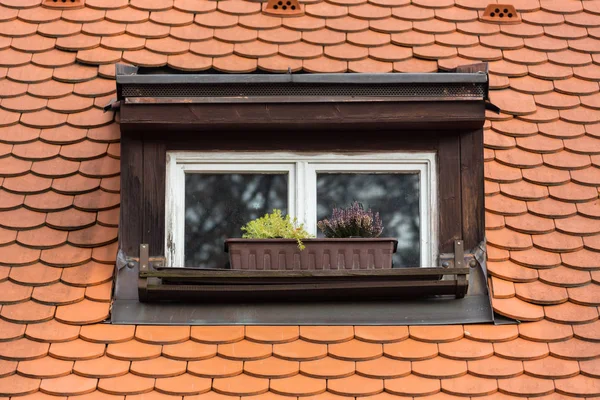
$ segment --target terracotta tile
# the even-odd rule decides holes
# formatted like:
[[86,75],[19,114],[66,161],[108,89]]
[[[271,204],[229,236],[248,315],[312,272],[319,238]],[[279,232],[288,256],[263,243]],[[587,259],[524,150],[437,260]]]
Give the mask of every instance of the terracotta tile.
[[540,270],[540,280],[547,283],[567,287],[580,286],[590,282],[590,274],[586,271],[580,271],[565,267],[558,267],[548,270]]
[[399,18],[411,21],[420,21],[432,19],[435,15],[435,11],[430,9],[419,7],[413,4],[411,4],[404,7],[398,8],[393,8],[393,14]]
[[33,340],[44,342],[50,342],[54,343],[61,342],[69,342],[77,339],[80,331],[80,327],[63,324],[55,320],[48,320],[50,321],[34,324],[29,324],[25,332],[25,336]]
[[213,29],[208,28],[204,27],[194,24],[178,27],[172,27],[170,31],[170,35],[175,38],[180,40],[193,42],[198,41],[206,40],[213,37]]
[[579,367],[578,362],[562,360],[552,357],[547,357],[543,359],[534,361],[526,361],[523,363],[526,372],[536,378],[549,379],[565,378],[579,374]]
[[73,341],[58,343],[53,343],[50,347],[49,354],[56,358],[64,360],[84,360],[98,358],[105,354],[105,345],[98,343],[92,343],[78,339]]
[[[10,48],[0,50],[0,66],[7,67],[11,67],[22,66],[28,64],[32,58],[32,54],[20,52]],[[22,88],[22,84],[15,82],[3,81],[3,85],[6,85],[10,87],[4,87],[2,93],[10,93]]]
[[[46,249],[42,251],[40,259],[47,264],[59,266],[74,266],[83,264],[90,260],[91,256],[91,250],[82,249],[71,246],[69,244],[50,249]],[[65,274],[64,273],[63,278],[64,280]]]
[[110,264],[114,264],[116,258],[117,250],[117,243],[114,243],[106,246],[98,247],[94,248],[92,252],[92,259],[100,263]]
[[18,369],[19,374],[31,378],[55,378],[68,375],[71,373],[73,362],[69,361],[58,360],[51,357],[45,357],[37,360],[23,361],[19,362]]
[[[306,396],[315,395],[324,392],[326,389],[326,380],[322,379],[318,379],[307,377],[299,374],[292,377],[272,380],[270,384],[270,390],[275,393],[286,396]],[[228,378],[232,380],[236,378]]]
[[85,289],[85,298],[94,301],[111,302],[112,290],[113,286],[112,282],[107,282],[107,283],[95,286],[90,286]]
[[0,339],[4,342],[8,342],[8,341],[22,337],[25,331],[26,327],[24,324],[20,324],[8,322],[9,321],[0,320]]
[[213,357],[205,360],[195,361],[190,361],[187,368],[189,373],[195,375],[208,378],[229,377],[235,376],[241,374],[243,370],[243,362],[225,359],[220,357]]
[[360,361],[364,361],[377,358],[383,354],[382,345],[381,344],[369,343],[356,340],[352,340],[347,342],[330,344],[328,346],[329,355],[335,358],[352,361],[353,360]]
[[598,317],[598,311],[596,308],[578,305],[570,302],[567,302],[562,304],[544,307],[546,316],[546,318],[552,321],[560,323],[570,323],[577,324],[595,321]]
[[421,60],[416,58],[411,58],[411,59],[394,63],[394,71],[397,72],[424,72],[424,73],[437,71],[437,63],[432,61],[425,60]]
[[574,235],[581,235],[585,236],[589,235],[593,235],[600,232],[600,229],[597,225],[597,221],[578,215],[564,219],[558,220],[556,222],[556,227],[558,231],[564,233]]
[[4,210],[8,210],[20,207],[23,203],[25,196],[23,195],[8,192],[4,190],[0,190],[0,209]]
[[59,283],[57,283],[50,286],[38,287],[35,288],[33,293],[32,298],[41,303],[52,305],[60,305],[76,303],[83,300],[85,291],[83,288],[77,288]]
[[194,17],[192,14],[174,9],[164,11],[152,12],[150,15],[150,20],[159,24],[170,26],[181,26],[191,24],[193,21]]
[[559,304],[567,301],[568,297],[566,289],[552,286],[538,281],[525,283],[519,283],[515,284],[516,296],[522,300],[536,304]]
[[35,262],[39,259],[40,254],[40,250],[30,249],[21,246],[17,244],[12,244],[4,247],[5,253],[2,260],[1,264],[9,265],[13,266],[27,264],[31,264]]
[[193,341],[186,341],[186,342],[174,344],[164,345],[162,351],[164,356],[178,360],[200,360],[212,358],[217,354],[217,346],[212,344],[197,343]]
[[185,53],[187,54],[170,56],[169,55],[167,63],[170,67],[181,70],[186,71],[193,71],[206,70],[212,66],[212,59],[195,55],[191,53]]
[[493,292],[493,299],[509,299],[515,297],[515,292],[514,285],[512,282],[501,279],[492,275],[490,280],[489,285]]
[[[4,181],[3,186],[5,190],[17,193],[26,193],[31,194],[43,192],[49,189],[51,184],[52,180],[47,178],[43,178],[32,174],[28,174],[23,176],[5,178]],[[27,221],[25,220],[20,223],[16,223],[15,227],[20,226],[29,222],[32,222],[32,219],[36,219],[35,214],[27,213],[23,211],[18,213],[30,219]],[[5,217],[0,217],[3,221]]]
[[23,286],[7,280],[0,283],[0,303],[5,304],[17,303],[25,301],[29,299],[31,295],[32,289],[31,287]]
[[410,375],[405,377],[385,380],[384,384],[385,388],[385,391],[396,395],[405,396],[422,396],[434,394],[440,391],[440,381],[438,380],[424,378],[414,375]]
[[58,281],[62,273],[62,269],[50,267],[42,264],[35,264],[19,267],[12,267],[9,278],[14,281],[22,284],[35,286],[38,285],[44,285],[53,283]]
[[581,371],[584,375],[597,378],[600,375],[598,369],[598,364],[597,360],[590,360],[588,361],[584,361],[580,362],[580,365]]
[[274,357],[270,357],[262,360],[248,361],[244,362],[244,372],[249,375],[260,378],[280,378],[289,377],[295,375],[299,372],[299,363],[297,362],[285,360]]
[[[242,374],[235,377],[225,378],[215,378],[212,385],[213,390],[220,394],[231,395],[241,395],[245,396],[262,394],[269,390],[269,380],[260,378],[257,378]],[[287,379],[291,379],[293,378],[276,379],[272,382],[280,382]],[[277,393],[273,387],[270,388]],[[207,382],[210,388],[210,381]]]
[[347,61],[335,60],[326,56],[322,56],[314,59],[308,59],[303,61],[303,69],[308,72],[317,73],[343,73],[347,71],[348,65]]
[[[76,229],[81,227],[92,226],[96,219],[96,213],[84,212],[71,208],[67,210],[51,213],[48,214],[46,222],[51,227],[66,229]],[[68,196],[70,202],[72,202],[72,197]]]
[[[254,13],[256,14],[244,15],[239,16],[238,23],[240,26],[251,29],[263,30],[264,29],[274,29],[280,27],[282,23],[282,19],[278,17],[271,16],[260,13]],[[171,30],[171,35],[173,35],[173,27]],[[259,30],[259,38],[261,32]],[[305,9],[306,12],[306,6]]]
[[458,377],[467,374],[467,364],[465,361],[453,360],[440,357],[435,358],[423,361],[418,361],[412,362],[412,372],[417,375],[427,378],[433,378],[442,379]]
[[13,38],[10,45],[14,49],[20,51],[34,53],[47,51],[52,49],[55,45],[56,39],[42,36],[38,35],[32,35],[30,36]]
[[152,344],[154,343],[159,344],[167,344],[184,342],[190,338],[190,327],[182,326],[148,326],[137,326],[135,336],[139,341]]
[[411,338],[421,341],[430,342],[449,342],[458,340],[463,337],[463,327],[459,324],[454,326],[411,326],[409,329]]
[[27,36],[31,35],[35,33],[38,25],[34,23],[30,23],[18,20],[14,20],[12,21],[0,22],[0,35],[6,36],[19,37]]
[[61,18],[67,21],[71,22],[80,23],[97,21],[102,20],[105,16],[105,11],[96,9],[88,8],[82,8],[78,9],[71,9],[63,10],[61,14]]
[[322,2],[324,3],[307,4],[305,8],[305,14],[315,17],[328,18],[333,18],[342,17],[348,15],[348,7]]
[[90,49],[79,50],[77,54],[77,59],[83,63],[100,65],[101,64],[111,64],[121,60],[122,53],[119,51],[110,50],[98,47]]
[[435,38],[436,43],[447,46],[456,47],[468,47],[477,45],[479,43],[477,37],[458,32],[453,32],[448,34],[436,35]]
[[9,361],[3,360],[1,361],[0,362],[0,378],[12,375],[17,369],[18,362],[14,361]]
[[383,380],[369,378],[358,375],[353,375],[345,378],[328,380],[327,388],[330,392],[344,396],[352,395],[353,396],[358,396],[373,395],[383,391]]
[[4,305],[1,310],[0,315],[8,321],[17,322],[31,322],[31,323],[47,321],[54,317],[55,307],[41,304],[31,301],[27,301],[21,303]]
[[573,68],[573,70],[574,76],[578,77],[582,79],[594,80],[599,78],[600,68],[599,66],[595,65],[586,65],[588,66],[577,67]]
[[339,343],[351,340],[354,336],[354,328],[351,326],[300,326],[300,336],[302,339],[318,343]]
[[40,137],[45,141],[52,143],[59,144],[66,144],[76,142],[81,140],[85,138],[86,132],[85,130],[67,126],[62,126],[57,128],[43,129],[41,131]]
[[137,37],[126,34],[116,36],[108,37],[102,37],[101,42],[102,46],[110,50],[120,51],[123,50],[140,50],[144,48],[146,40],[141,37]]
[[209,57],[220,57],[233,54],[234,44],[222,42],[214,39],[209,39],[211,40],[201,42],[197,42],[191,43],[190,47],[190,51],[199,55]]
[[348,72],[355,72],[359,73],[363,72],[372,73],[387,73],[392,72],[393,68],[393,64],[390,62],[386,62],[378,61],[371,58],[357,61],[352,61],[348,63]]
[[523,366],[522,362],[498,357],[494,356],[494,357],[482,360],[470,361],[468,363],[468,369],[469,373],[475,376],[483,378],[506,378],[520,376],[523,372]]
[[598,341],[600,335],[600,331],[598,331],[598,326],[600,326],[600,321],[595,321],[592,323],[581,325],[577,325],[573,326],[573,330],[576,337],[585,340]]
[[104,356],[99,358],[88,360],[80,360],[76,361],[73,368],[73,372],[84,377],[101,378],[108,378],[125,375],[130,370],[130,362],[128,361],[117,360],[109,357]]
[[[37,359],[45,357],[48,352],[49,344],[32,341],[26,338],[22,338],[7,342],[0,342],[0,354],[3,359],[21,361]],[[9,306],[3,306],[3,309],[7,307]]]
[[85,247],[92,247],[104,245],[117,241],[118,228],[107,227],[97,224],[91,227],[74,231],[68,233],[68,242],[74,246]]
[[600,153],[600,140],[591,136],[587,135],[581,137],[565,140],[565,148],[573,152],[583,154],[595,154]]
[[502,183],[507,183],[516,182],[521,180],[522,176],[521,169],[507,166],[494,161],[490,162],[486,162],[484,165],[484,170],[486,179]]
[[119,195],[114,193],[110,193],[100,190],[92,192],[75,196],[74,202],[74,206],[82,210],[88,210],[93,211],[110,209],[118,206],[119,202]]
[[59,49],[69,51],[90,50],[95,48],[99,46],[100,42],[100,37],[95,37],[83,34],[76,34],[76,35],[57,38],[55,47]]
[[194,395],[207,392],[211,389],[211,380],[206,378],[199,377],[188,374],[183,374],[178,376],[166,378],[157,378],[155,385],[156,390],[166,394],[177,395]]
[[566,266],[578,269],[595,269],[597,265],[597,261],[598,253],[596,252],[585,249],[579,251],[571,253],[564,253],[560,255],[563,264]]
[[400,326],[354,326],[354,333],[356,338],[363,341],[377,343],[391,343],[404,340],[408,338],[408,327]]
[[40,379],[27,378],[16,374],[6,377],[0,378],[0,395],[4,396],[25,395],[37,392],[40,385]]
[[107,10],[105,16],[106,20],[113,22],[126,23],[139,23],[143,22],[148,21],[150,15],[148,11],[142,10],[137,9],[132,7],[125,7],[117,9]]
[[556,383],[556,391],[561,394],[581,397],[582,396],[597,396],[600,391],[598,380],[593,378],[587,377],[583,375],[579,375],[574,377],[565,379],[557,380]]
[[488,239],[490,243],[497,247],[502,248],[508,250],[525,250],[531,248],[533,244],[532,240],[530,235],[519,233],[506,229],[497,230],[488,232]]
[[109,344],[107,348],[107,355],[114,358],[122,360],[146,360],[159,357],[161,353],[161,346],[148,344],[133,340],[132,341]]
[[523,251],[519,251],[511,252],[510,257],[511,260],[516,263],[527,267],[536,268],[551,268],[559,266],[561,262],[561,259],[559,254],[544,251],[537,248],[533,248]]
[[[319,359],[325,357],[327,354],[327,346],[324,344],[313,343],[302,340],[298,340],[293,342],[282,344],[277,344],[273,345],[273,355],[284,359],[293,360],[306,361]],[[309,336],[314,337],[318,337],[318,333]]]
[[100,158],[81,162],[80,173],[83,175],[91,177],[99,177],[117,176],[119,172],[120,165],[118,160],[112,157],[102,157]]
[[549,343],[550,354],[563,360],[591,360],[597,358],[600,353],[600,346],[597,344],[592,342],[580,340],[575,338],[563,342]]
[[57,307],[55,318],[62,322],[70,324],[89,324],[99,322],[108,318],[109,312],[109,304],[106,303],[94,302],[85,299],[80,302],[70,305],[66,305]]
[[52,247],[64,244],[66,241],[67,233],[59,231],[43,226],[43,227],[31,230],[21,231],[18,233],[17,242],[26,246],[43,249]]
[[249,340],[243,340],[235,343],[225,344],[219,344],[217,351],[220,356],[231,359],[238,359],[250,361],[251,360],[257,360],[271,356],[272,350],[272,346],[267,344],[263,344],[247,341]]
[[435,344],[416,341],[412,339],[408,339],[401,342],[389,343],[384,344],[384,354],[388,357],[395,359],[416,361],[430,359],[438,355],[438,346]]
[[544,316],[544,311],[542,307],[525,302],[515,297],[511,298],[503,299],[494,299],[493,304],[494,311],[504,316],[515,319],[518,319],[522,321],[540,321]]
[[129,395],[145,393],[149,392],[153,389],[155,380],[151,378],[140,377],[132,374],[127,374],[122,376],[110,378],[105,378],[98,380],[98,389],[101,391],[106,393],[120,395],[120,394]]
[[598,168],[592,167],[591,168],[587,168],[583,170],[575,170],[571,171],[571,177],[573,182],[584,185],[591,186],[596,186],[600,183],[598,181],[599,177],[598,172]]
[[594,193],[594,189],[589,187],[578,185],[573,183],[569,183],[564,185],[553,187],[549,187],[550,198],[551,197],[561,201],[572,202],[578,203],[579,202],[586,202],[595,199],[598,195]]

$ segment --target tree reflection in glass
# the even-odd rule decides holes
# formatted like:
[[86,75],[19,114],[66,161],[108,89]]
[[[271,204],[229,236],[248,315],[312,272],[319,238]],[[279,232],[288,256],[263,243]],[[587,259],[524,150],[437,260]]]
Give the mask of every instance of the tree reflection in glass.
[[[392,173],[317,173],[317,221],[330,217],[333,207],[347,207],[354,201],[361,202],[365,209],[371,208],[374,212],[379,212],[384,226],[382,237],[393,237],[398,239],[398,250],[393,259],[393,267],[414,267],[420,265],[420,221],[419,204],[420,192],[419,175],[415,173],[408,174]],[[318,231],[318,237],[323,237],[322,233]]]
[[287,214],[288,180],[287,174],[267,174],[263,173],[249,174],[233,173],[221,174],[190,173],[185,176],[185,267],[222,268],[227,266],[228,256],[223,250],[223,244],[226,238],[242,237],[240,228],[249,221],[270,212],[276,208]]

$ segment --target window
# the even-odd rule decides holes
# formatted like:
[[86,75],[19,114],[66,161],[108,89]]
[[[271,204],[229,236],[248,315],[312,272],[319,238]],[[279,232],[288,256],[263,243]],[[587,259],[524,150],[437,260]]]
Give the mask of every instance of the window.
[[[121,215],[117,277],[111,317],[115,323],[190,324],[396,324],[472,323],[490,321],[492,313],[487,292],[484,258],[483,124],[485,119],[488,78],[484,64],[444,74],[310,74],[202,75],[142,74],[134,67],[117,66],[117,91],[121,133]],[[386,230],[383,235],[399,238],[393,269],[341,270],[310,268],[303,270],[226,269],[228,254],[224,252],[224,240],[241,236],[240,226],[276,207],[300,219],[316,235],[316,222],[330,213],[333,206],[344,206],[355,200],[381,213]],[[310,252],[303,252],[303,266],[316,265]]]
[[327,154],[232,152],[170,152],[167,156],[166,250],[168,267],[224,268],[228,257],[223,251],[223,243],[226,238],[241,237],[240,226],[277,208],[301,221],[311,234],[319,236],[317,221],[327,217],[333,207],[343,207],[356,200],[381,215],[385,229],[383,236],[398,238],[398,250],[393,259],[394,267],[432,266],[436,259],[437,217],[435,152],[406,152],[359,154],[331,153]]

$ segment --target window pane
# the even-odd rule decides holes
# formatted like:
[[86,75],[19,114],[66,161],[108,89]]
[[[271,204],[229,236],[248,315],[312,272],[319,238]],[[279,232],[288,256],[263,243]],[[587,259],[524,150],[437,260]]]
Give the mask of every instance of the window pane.
[[[394,237],[398,239],[398,250],[393,259],[394,267],[411,266],[420,266],[420,216],[419,209],[420,187],[418,174],[382,173],[317,173],[317,216],[318,220],[329,217],[333,208],[348,207],[354,200],[362,203],[365,209],[371,208],[373,212],[379,212],[384,228],[381,237]],[[322,237],[322,232],[317,233]]]
[[225,268],[229,259],[224,250],[224,240],[228,238],[242,237],[241,227],[251,220],[261,216],[277,208],[287,213],[288,174],[264,174],[260,173],[250,174],[233,173],[229,174],[186,174],[185,181],[185,267]]

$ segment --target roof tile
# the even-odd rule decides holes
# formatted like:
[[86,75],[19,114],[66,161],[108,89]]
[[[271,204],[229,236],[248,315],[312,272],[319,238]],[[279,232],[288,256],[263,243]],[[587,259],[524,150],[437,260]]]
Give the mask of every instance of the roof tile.
[[211,385],[211,380],[188,374],[184,374],[166,378],[157,378],[155,385],[156,390],[166,394],[179,395],[194,395],[210,391]]
[[164,345],[162,351],[164,356],[178,360],[201,360],[213,357],[217,354],[217,346],[211,344],[199,343],[192,341],[186,341],[181,343]]
[[57,307],[55,318],[60,321],[69,324],[90,324],[102,321],[108,317],[110,304],[106,303],[95,302],[85,299],[77,303],[69,305],[65,305]]
[[419,342],[409,339],[404,341],[395,343],[388,343],[384,344],[384,352],[386,356],[396,359],[405,360],[414,360],[412,361],[424,360],[435,357],[438,353],[437,347],[435,344]]
[[44,342],[51,342],[55,343],[60,342],[69,342],[78,338],[80,327],[63,324],[53,319],[46,322],[28,325],[25,331],[25,336],[34,340]]
[[31,378],[55,378],[68,375],[72,373],[73,361],[68,361],[60,360],[50,357],[46,357],[39,359],[19,362],[18,369],[19,374]]
[[89,360],[80,360],[76,361],[73,367],[73,372],[81,376],[96,378],[110,378],[127,374],[130,368],[130,362],[128,361],[117,360],[106,356]]
[[[258,378],[243,374],[234,377],[222,378],[215,378],[212,385],[213,390],[219,393],[229,395],[241,395],[245,396],[262,394],[269,390],[269,379]],[[295,376],[304,378],[302,388],[304,390],[299,393],[310,393],[310,383],[306,380],[310,380],[312,378],[303,377],[300,375]],[[273,380],[271,384],[271,390],[277,393],[278,384],[293,377]],[[290,391],[294,389],[295,385],[290,381],[288,385],[284,384],[282,389]],[[206,379],[208,389],[210,389],[210,380]],[[323,385],[326,383],[323,380]],[[201,379],[205,378],[197,378]]]
[[142,377],[131,374],[127,374],[122,376],[109,378],[105,378],[98,380],[98,389],[103,392],[110,394],[123,395],[130,395],[150,392],[154,386],[154,379]]
[[243,371],[243,362],[225,359],[220,357],[207,358],[209,359],[188,362],[187,370],[191,374],[203,377],[213,378],[226,377],[230,377],[240,375]]

